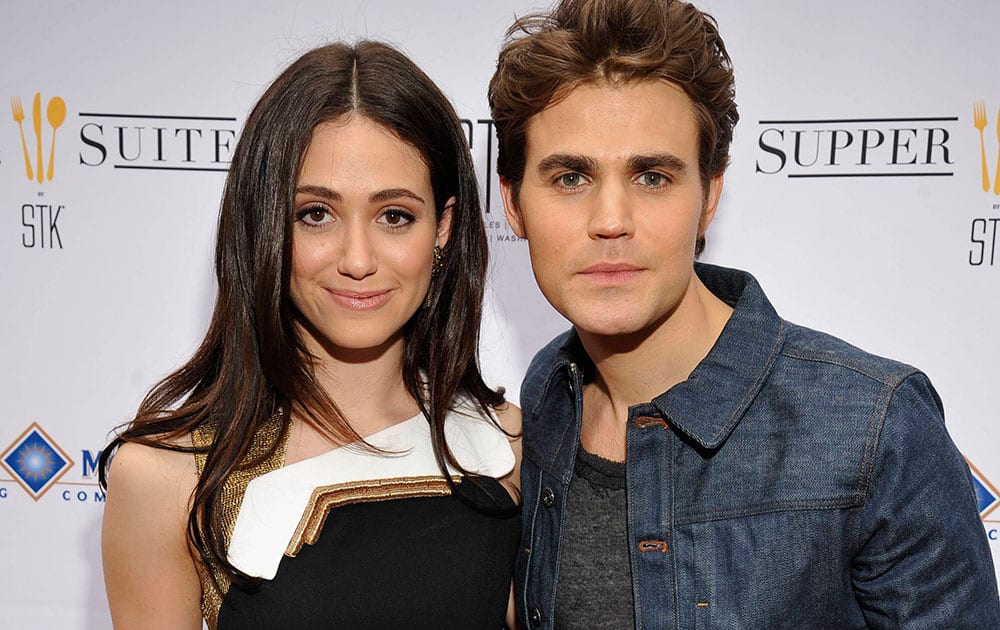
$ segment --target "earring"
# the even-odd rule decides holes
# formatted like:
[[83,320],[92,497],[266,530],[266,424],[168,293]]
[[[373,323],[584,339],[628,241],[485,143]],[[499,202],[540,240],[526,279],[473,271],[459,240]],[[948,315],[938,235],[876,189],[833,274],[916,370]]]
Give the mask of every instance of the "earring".
[[432,269],[431,272],[431,283],[428,289],[423,306],[425,308],[429,308],[431,304],[432,295],[434,287],[434,280],[439,274],[443,267],[443,253],[440,246],[435,245],[433,251]]
[[438,275],[443,267],[443,256],[442,247],[435,245],[432,252],[433,257],[431,277],[434,278]]

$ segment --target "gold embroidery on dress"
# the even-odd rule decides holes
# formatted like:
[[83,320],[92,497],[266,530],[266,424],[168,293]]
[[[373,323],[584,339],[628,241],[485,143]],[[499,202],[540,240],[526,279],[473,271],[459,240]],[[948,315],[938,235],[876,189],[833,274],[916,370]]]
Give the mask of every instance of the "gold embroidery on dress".
[[446,496],[451,494],[451,489],[446,479],[439,475],[429,476],[405,477],[357,481],[318,487],[314,490],[285,552],[285,556],[294,557],[298,554],[304,544],[315,544],[330,512],[333,508],[360,502],[370,502],[394,499],[433,496]]
[[[273,452],[256,466],[235,468],[225,481],[221,493],[220,507],[224,541],[227,548],[230,541],[248,484],[255,478],[280,468],[284,462],[289,431],[285,430],[282,413],[278,412],[259,429],[244,460],[248,462],[258,460],[273,448]],[[211,630],[216,628],[223,599],[230,586],[230,580],[220,567],[212,563],[197,562],[202,588],[201,610],[207,624]],[[195,447],[207,447],[213,442],[214,432],[210,427],[200,426],[193,431],[192,440]],[[207,458],[207,452],[194,454],[198,475],[202,474]]]

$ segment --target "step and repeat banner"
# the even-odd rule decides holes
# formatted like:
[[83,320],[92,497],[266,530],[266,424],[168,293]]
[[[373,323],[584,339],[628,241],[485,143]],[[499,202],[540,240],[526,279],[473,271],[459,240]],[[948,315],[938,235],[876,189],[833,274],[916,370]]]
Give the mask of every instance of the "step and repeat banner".
[[[505,386],[515,402],[523,373],[535,350],[566,326],[535,289],[525,246],[507,227],[497,189],[495,137],[485,95],[502,35],[515,16],[546,5],[528,0],[490,2],[377,0],[228,2],[69,3],[49,1],[7,4],[0,27],[0,497],[0,624],[4,628],[110,628],[101,571],[99,533],[104,498],[95,476],[96,459],[114,427],[129,419],[147,389],[189,356],[204,333],[215,296],[212,250],[220,194],[238,134],[251,105],[281,68],[311,47],[333,40],[382,39],[401,47],[445,90],[463,119],[480,175],[492,260],[481,356],[488,382]],[[929,374],[943,398],[950,431],[974,471],[985,535],[1000,561],[1000,181],[1000,84],[995,41],[1000,5],[986,0],[955,3],[866,2],[802,3],[709,0],[700,5],[716,17],[735,63],[740,116],[723,198],[703,259],[752,271],[785,318],[836,334],[866,349],[919,366]]]

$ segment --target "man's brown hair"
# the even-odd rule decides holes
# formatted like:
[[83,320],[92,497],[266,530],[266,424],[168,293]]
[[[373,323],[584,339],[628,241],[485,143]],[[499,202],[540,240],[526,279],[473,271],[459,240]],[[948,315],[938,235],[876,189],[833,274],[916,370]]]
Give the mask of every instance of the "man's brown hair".
[[662,80],[680,87],[692,101],[698,129],[699,171],[705,190],[711,177],[723,173],[729,161],[729,148],[737,118],[732,64],[713,17],[680,0],[562,0],[550,14],[533,14],[518,19],[509,30],[487,93],[498,136],[498,174],[510,182],[516,198],[525,170],[526,128],[531,117],[568,95],[575,88],[583,84],[613,85]]

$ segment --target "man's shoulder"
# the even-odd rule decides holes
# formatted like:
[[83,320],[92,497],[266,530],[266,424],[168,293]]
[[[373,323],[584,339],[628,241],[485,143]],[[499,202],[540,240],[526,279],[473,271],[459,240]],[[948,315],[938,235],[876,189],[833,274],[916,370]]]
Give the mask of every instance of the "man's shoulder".
[[781,399],[784,404],[790,404],[805,416],[826,419],[821,423],[804,425],[816,430],[841,433],[839,444],[857,437],[859,431],[867,435],[875,425],[880,426],[889,416],[903,441],[907,432],[926,425],[929,418],[937,418],[943,425],[943,409],[940,398],[926,374],[912,365],[866,351],[834,335],[784,321],[784,340],[777,359],[761,392],[765,399]]
[[840,338],[828,333],[785,321],[785,339],[780,353],[783,358],[797,362],[811,362],[828,370],[850,372],[885,385],[893,386],[904,380],[909,376],[921,372],[918,368],[900,361],[875,354],[862,349]]
[[756,278],[746,271],[702,263],[697,263],[696,268],[699,277],[716,297],[737,308],[734,314],[739,323],[732,334],[739,336],[743,343],[772,343],[774,333],[780,342],[779,356],[792,361],[810,361],[818,365],[827,365],[827,369],[853,371],[868,378],[887,384],[896,379],[902,380],[920,370],[898,361],[871,353],[828,333],[792,323],[780,317],[768,300]]

